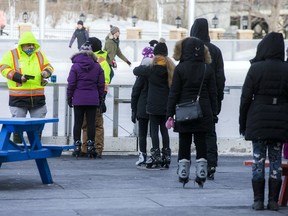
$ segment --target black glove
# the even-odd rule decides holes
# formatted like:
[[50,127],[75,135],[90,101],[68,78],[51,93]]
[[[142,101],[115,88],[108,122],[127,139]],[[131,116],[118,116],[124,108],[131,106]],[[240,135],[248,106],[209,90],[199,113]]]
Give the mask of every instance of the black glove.
[[101,113],[105,113],[107,110],[106,104],[105,103],[105,99],[103,98],[102,97],[100,105],[100,109]]
[[130,66],[131,66],[131,62],[128,60],[125,62]]
[[132,111],[131,116],[131,120],[135,125],[136,121],[136,112]]
[[67,100],[68,106],[72,108],[73,107],[72,102],[72,97],[68,97]]

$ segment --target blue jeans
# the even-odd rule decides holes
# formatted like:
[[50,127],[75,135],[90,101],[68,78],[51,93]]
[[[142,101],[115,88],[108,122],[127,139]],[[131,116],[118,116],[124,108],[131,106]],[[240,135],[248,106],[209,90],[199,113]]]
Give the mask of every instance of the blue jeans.
[[253,157],[254,161],[252,167],[252,180],[257,181],[265,179],[265,162],[267,151],[268,149],[268,157],[270,166],[269,169],[269,178],[271,178],[279,180],[282,178],[282,143],[280,142],[272,141],[268,141],[264,140],[266,141],[252,141],[253,149]]

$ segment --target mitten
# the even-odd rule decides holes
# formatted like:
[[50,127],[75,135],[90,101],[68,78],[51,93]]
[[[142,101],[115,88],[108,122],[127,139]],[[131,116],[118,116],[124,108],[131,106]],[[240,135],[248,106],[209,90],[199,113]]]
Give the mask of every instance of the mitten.
[[72,102],[72,97],[68,97],[67,100],[68,106],[72,108],[73,107]]
[[136,112],[132,111],[131,118],[131,120],[135,125],[136,121]]
[[165,124],[166,128],[169,129],[174,128],[174,119],[171,117],[169,117]]

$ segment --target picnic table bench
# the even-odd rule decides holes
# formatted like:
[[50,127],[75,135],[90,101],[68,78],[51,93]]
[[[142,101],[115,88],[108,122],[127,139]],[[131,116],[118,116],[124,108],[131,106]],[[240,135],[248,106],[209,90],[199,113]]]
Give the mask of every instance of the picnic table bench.
[[[287,160],[283,160],[282,163],[282,175],[284,176],[284,180],[282,184],[281,190],[279,198],[279,205],[282,206],[287,206],[288,196],[288,162]],[[245,166],[252,166],[253,162],[253,160],[245,160],[244,163]],[[269,167],[269,161],[266,160],[265,163],[265,167]]]
[[[2,126],[0,133],[0,168],[2,163],[19,161],[30,160],[35,160],[41,179],[43,184],[49,184],[53,183],[53,181],[49,166],[46,158],[56,157],[60,157],[63,150],[73,148],[73,146],[46,145],[42,145],[41,140],[39,135],[41,134],[44,127],[45,123],[52,123],[60,121],[58,118],[0,118],[0,123]],[[10,140],[11,133],[17,132],[20,136],[23,144],[17,144]],[[28,139],[29,143],[26,142],[23,136],[23,132],[26,132]]]

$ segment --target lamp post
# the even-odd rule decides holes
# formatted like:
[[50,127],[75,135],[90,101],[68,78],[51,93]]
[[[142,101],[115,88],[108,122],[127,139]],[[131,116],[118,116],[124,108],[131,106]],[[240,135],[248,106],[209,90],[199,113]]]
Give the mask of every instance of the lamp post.
[[212,26],[213,24],[214,28],[217,28],[218,23],[219,25],[219,20],[217,16],[215,15],[212,19]]
[[138,18],[135,14],[133,17],[132,15],[132,26],[135,27],[137,22],[138,22]]
[[24,23],[27,23],[28,17],[28,13],[26,12],[24,12],[22,16],[22,17],[24,21]]
[[177,29],[181,26],[182,21],[180,17],[178,15],[175,20],[175,22]]
[[84,22],[85,22],[86,18],[85,14],[83,13],[81,13],[79,17],[80,20]]
[[243,16],[242,19],[242,29],[247,29],[248,27],[248,17],[247,16]]

